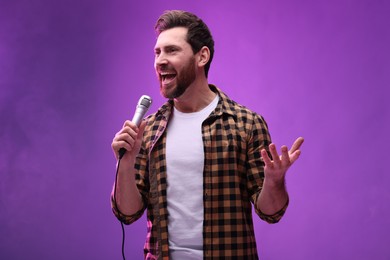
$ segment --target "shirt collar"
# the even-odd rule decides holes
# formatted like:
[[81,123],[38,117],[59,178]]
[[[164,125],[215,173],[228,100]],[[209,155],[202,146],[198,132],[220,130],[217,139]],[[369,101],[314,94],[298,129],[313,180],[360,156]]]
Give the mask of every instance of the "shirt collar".
[[[212,116],[220,116],[224,113],[228,114],[232,116],[236,117],[236,115],[235,102],[232,100],[223,92],[217,87],[215,85],[209,84],[210,89],[214,92],[218,94],[220,98],[218,104],[216,108],[211,115]],[[170,99],[160,107],[156,114],[157,117],[162,116],[167,120],[168,120],[173,108],[173,100]]]

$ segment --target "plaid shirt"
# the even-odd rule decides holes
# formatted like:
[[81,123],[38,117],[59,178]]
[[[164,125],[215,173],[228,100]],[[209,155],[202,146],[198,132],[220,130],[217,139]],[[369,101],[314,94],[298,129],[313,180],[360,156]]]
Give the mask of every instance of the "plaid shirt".
[[[205,154],[204,163],[203,199],[204,207],[203,240],[204,259],[258,259],[252,216],[252,203],[255,204],[261,191],[264,177],[263,164],[260,153],[261,148],[267,148],[271,141],[266,123],[262,117],[231,100],[215,86],[210,85],[211,89],[219,95],[220,99],[216,108],[202,124],[202,134]],[[140,218],[147,208],[147,238],[144,249],[145,259],[169,259],[168,229],[167,192],[167,179],[165,151],[167,125],[172,109],[172,101],[168,101],[154,114],[148,117],[141,150],[136,162],[136,182],[143,199],[143,208],[134,215],[128,216],[121,213],[112,205],[114,214],[126,224],[130,224]],[[288,202],[280,211],[273,215],[266,215],[254,208],[260,218],[270,223],[277,223],[283,215],[287,207]]]

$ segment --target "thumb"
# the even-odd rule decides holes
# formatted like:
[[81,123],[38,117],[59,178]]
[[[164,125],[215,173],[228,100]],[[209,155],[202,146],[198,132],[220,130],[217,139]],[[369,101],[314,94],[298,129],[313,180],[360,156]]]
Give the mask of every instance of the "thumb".
[[[140,150],[142,143],[144,130],[146,125],[146,121],[143,120],[138,128],[137,138],[136,138],[133,149],[131,151],[128,155],[135,158],[138,154],[140,151]],[[127,152],[125,155],[126,156]]]
[[145,129],[146,123],[146,121],[144,120],[142,120],[140,126],[138,128],[137,140],[141,139],[142,141],[143,134]]

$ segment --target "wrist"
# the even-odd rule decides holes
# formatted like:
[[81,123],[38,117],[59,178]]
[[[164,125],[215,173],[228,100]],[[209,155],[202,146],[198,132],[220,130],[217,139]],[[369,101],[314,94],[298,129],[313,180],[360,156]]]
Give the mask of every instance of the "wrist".
[[272,189],[276,189],[280,190],[285,189],[285,180],[284,178],[280,180],[274,180],[267,178],[264,179],[263,187],[267,187]]
[[135,160],[129,159],[125,157],[123,157],[123,158],[117,161],[117,168],[119,164],[119,168],[120,172],[129,172],[133,171],[135,163]]

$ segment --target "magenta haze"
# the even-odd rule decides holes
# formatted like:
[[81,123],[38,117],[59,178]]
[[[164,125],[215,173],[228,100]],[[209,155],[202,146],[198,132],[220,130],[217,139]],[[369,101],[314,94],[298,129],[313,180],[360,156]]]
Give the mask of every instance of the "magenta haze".
[[[297,136],[305,136],[301,159],[288,172],[287,180],[291,203],[284,218],[278,225],[269,225],[256,219],[255,226],[260,258],[265,260],[389,259],[390,199],[390,175],[387,166],[389,122],[390,60],[389,1],[338,1],[251,1],[250,5],[242,1],[98,1],[3,1],[0,5],[0,172],[0,259],[121,259],[121,227],[110,210],[109,196],[114,178],[115,162],[110,146],[113,137],[125,120],[132,118],[138,99],[145,93],[155,100],[149,112],[154,112],[164,101],[159,92],[153,68],[155,36],[153,30],[155,20],[165,9],[184,9],[196,13],[208,23],[216,42],[215,57],[210,70],[210,81],[220,87],[232,98],[263,115],[268,122],[273,140],[278,145],[291,145]],[[144,218],[126,229],[126,254],[129,259],[142,259],[146,227]]]

